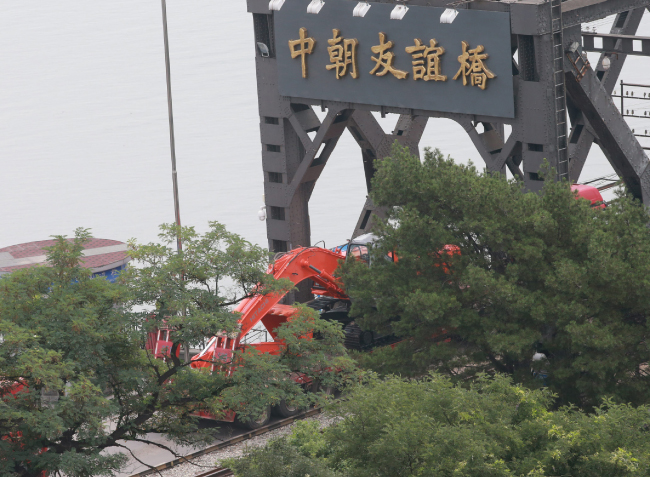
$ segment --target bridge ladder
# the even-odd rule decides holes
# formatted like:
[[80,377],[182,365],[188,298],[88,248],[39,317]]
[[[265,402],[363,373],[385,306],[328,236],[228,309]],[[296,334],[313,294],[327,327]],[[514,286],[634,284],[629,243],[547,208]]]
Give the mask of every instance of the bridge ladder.
[[551,16],[551,30],[553,53],[553,72],[555,123],[555,127],[557,158],[557,171],[559,180],[565,179],[569,181],[569,171],[567,141],[566,93],[565,84],[564,61],[563,31],[562,12],[562,0],[550,0]]

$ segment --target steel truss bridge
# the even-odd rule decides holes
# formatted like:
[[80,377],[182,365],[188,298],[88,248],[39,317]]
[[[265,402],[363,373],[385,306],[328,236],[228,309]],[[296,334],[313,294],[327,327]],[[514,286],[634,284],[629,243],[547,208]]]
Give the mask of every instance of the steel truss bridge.
[[[506,169],[522,180],[529,191],[539,191],[542,186],[538,173],[545,158],[558,172],[558,176],[574,182],[578,180],[592,145],[597,144],[632,194],[650,205],[650,170],[645,152],[611,97],[627,55],[650,55],[650,38],[635,36],[645,10],[650,7],[650,0],[480,0],[457,2],[452,6],[460,17],[467,12],[484,11],[509,13],[515,117],[449,112],[330,100],[319,97],[297,97],[280,94],[278,53],[288,45],[278,42],[278,5],[299,2],[305,9],[313,7],[308,0],[247,0],[247,7],[253,18],[255,37],[251,43],[255,47],[262,154],[267,212],[267,233],[270,249],[277,252],[311,244],[308,204],[315,185],[344,130],[349,130],[359,146],[368,189],[375,169],[373,162],[388,155],[394,140],[408,147],[413,154],[419,154],[419,143],[429,118],[447,118],[463,126],[490,171],[505,173]],[[352,237],[370,230],[373,213],[382,213],[368,200],[360,214]],[[582,32],[581,24],[616,15],[609,34]],[[373,116],[372,112],[399,114],[393,132],[385,132]],[[449,0],[409,0],[407,7],[450,8]],[[585,51],[600,52],[600,60],[594,65],[587,61]],[[393,0],[379,0],[368,4],[383,6],[404,5]],[[327,112],[322,122],[316,115],[314,107]],[[510,136],[505,136],[505,124],[511,127]],[[358,2],[350,1],[350,12]],[[329,7],[326,0],[320,15]]]

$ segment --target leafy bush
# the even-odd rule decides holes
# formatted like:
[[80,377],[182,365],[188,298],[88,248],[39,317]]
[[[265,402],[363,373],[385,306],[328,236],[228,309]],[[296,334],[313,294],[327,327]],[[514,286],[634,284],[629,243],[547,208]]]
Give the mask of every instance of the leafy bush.
[[605,402],[591,415],[570,407],[554,411],[549,410],[555,398],[547,389],[530,390],[512,383],[511,379],[503,376],[483,377],[468,387],[461,387],[446,377],[434,374],[417,381],[391,377],[356,388],[347,400],[339,404],[334,412],[341,420],[321,434],[315,424],[306,424],[295,428],[290,437],[276,441],[267,448],[254,450],[241,460],[227,462],[238,476],[254,477],[336,475],[323,473],[327,470],[351,477],[447,476],[452,477],[519,476],[650,476],[650,409]]
[[285,439],[272,440],[266,447],[253,449],[245,458],[221,461],[221,465],[231,468],[237,476],[256,477],[342,477],[342,474],[328,468],[324,462],[316,458],[309,458],[299,452],[298,448]]

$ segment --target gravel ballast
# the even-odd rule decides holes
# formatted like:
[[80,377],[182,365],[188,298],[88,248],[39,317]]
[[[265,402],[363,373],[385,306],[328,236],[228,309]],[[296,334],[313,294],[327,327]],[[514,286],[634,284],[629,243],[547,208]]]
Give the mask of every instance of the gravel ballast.
[[[220,467],[220,463],[223,459],[240,457],[250,448],[265,446],[269,440],[290,434],[295,423],[290,425],[271,431],[236,444],[210,454],[204,455],[193,460],[192,463],[185,463],[160,472],[163,477],[192,477],[205,472],[213,468]],[[321,428],[327,427],[332,424],[336,419],[325,414],[319,414],[303,420],[305,421],[318,421]]]

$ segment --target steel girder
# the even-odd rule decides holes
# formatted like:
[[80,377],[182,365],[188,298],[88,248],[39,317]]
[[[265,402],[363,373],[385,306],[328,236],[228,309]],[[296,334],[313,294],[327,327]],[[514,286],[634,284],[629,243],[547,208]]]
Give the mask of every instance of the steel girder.
[[563,3],[563,19],[565,27],[575,26],[583,23],[590,22],[604,18],[611,15],[619,14],[641,8],[645,8],[650,6],[650,0],[569,0]]
[[[581,111],[576,108],[576,112],[572,116],[572,129],[569,140],[570,178],[574,183],[578,181],[592,145],[596,138],[596,134]],[[623,54],[612,56],[602,53],[600,57],[596,69],[596,74],[608,95],[613,91],[627,56]],[[611,34],[634,35],[638,28],[645,9],[640,8],[631,11],[618,14],[611,29]],[[607,56],[611,62],[609,68],[606,72],[602,66],[603,60]],[[571,95],[568,96],[570,103],[572,99]]]
[[[584,51],[602,52],[611,55],[618,55],[623,54],[627,55],[650,56],[650,37],[641,37],[632,35],[616,34],[605,34],[582,32],[583,48]],[[594,44],[596,39],[600,39],[603,45],[598,47]],[[637,50],[634,46],[635,40],[640,43],[641,48]]]
[[[356,110],[352,116],[348,128],[360,147],[362,152],[367,191],[370,191],[371,182],[375,169],[375,159],[386,157],[390,152],[392,144],[396,141],[409,149],[412,154],[419,156],[419,150],[418,146],[428,120],[427,116],[418,116],[400,115],[395,128],[391,134],[385,133],[370,111]],[[354,238],[371,230],[373,223],[373,216],[385,217],[385,210],[374,205],[368,196],[351,237]]]
[[566,85],[573,102],[582,112],[598,137],[600,146],[615,170],[624,181],[633,195],[649,205],[650,201],[650,171],[646,154],[613,102],[610,95],[593,70],[587,66],[582,77],[572,70],[566,72]]

